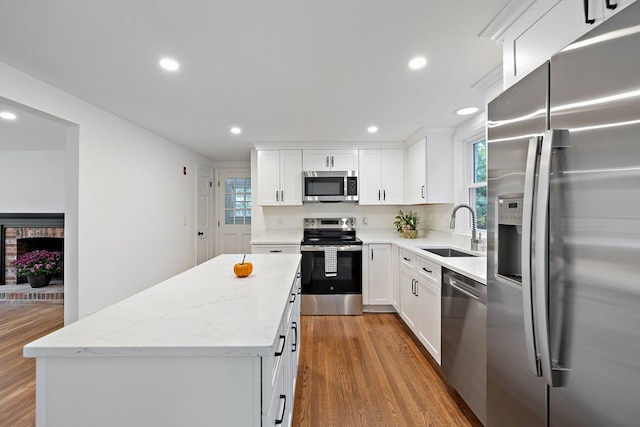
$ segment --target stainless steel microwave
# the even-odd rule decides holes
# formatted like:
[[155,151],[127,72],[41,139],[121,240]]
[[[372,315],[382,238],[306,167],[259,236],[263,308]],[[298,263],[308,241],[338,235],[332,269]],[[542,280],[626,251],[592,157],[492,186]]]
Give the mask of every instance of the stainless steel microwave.
[[358,190],[357,171],[303,171],[303,203],[332,202],[358,202]]

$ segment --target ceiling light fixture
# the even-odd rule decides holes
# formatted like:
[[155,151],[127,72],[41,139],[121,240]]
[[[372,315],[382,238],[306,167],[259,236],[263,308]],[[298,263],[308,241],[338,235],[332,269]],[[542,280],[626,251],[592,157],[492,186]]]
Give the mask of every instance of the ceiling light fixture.
[[456,111],[456,114],[461,116],[468,115],[476,113],[480,109],[477,107],[464,107],[466,108],[462,108]]
[[411,59],[409,63],[408,64],[410,69],[418,69],[422,68],[426,65],[427,61],[426,58],[422,57],[416,57],[412,59]]
[[241,128],[237,127],[232,127],[230,130],[231,133],[235,135],[237,135],[241,133],[242,132]]
[[164,69],[168,71],[176,71],[180,68],[180,64],[175,60],[170,58],[164,58],[159,61],[159,65]]
[[377,126],[369,126],[367,130],[370,133],[376,133],[378,130]]
[[9,120],[14,120],[18,117],[15,114],[7,111],[2,111],[4,112],[0,112],[0,116],[2,119]]

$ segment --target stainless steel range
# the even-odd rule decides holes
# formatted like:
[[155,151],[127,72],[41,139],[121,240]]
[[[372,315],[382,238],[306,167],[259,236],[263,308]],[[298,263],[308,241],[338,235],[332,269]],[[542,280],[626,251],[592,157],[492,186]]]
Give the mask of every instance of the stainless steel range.
[[301,269],[302,276],[301,291],[302,295],[301,304],[301,313],[305,315],[357,315],[362,314],[362,241],[356,237],[355,218],[305,218],[303,239],[301,243],[302,264]]

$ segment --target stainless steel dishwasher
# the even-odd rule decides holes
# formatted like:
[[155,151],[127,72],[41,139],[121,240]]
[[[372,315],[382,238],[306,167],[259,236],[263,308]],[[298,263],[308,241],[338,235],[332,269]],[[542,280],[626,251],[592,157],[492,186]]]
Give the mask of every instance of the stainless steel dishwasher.
[[486,321],[487,315],[486,300],[486,286],[478,282],[443,267],[441,324],[442,332],[441,340],[442,348],[442,371],[448,381],[456,390],[482,423],[486,425]]

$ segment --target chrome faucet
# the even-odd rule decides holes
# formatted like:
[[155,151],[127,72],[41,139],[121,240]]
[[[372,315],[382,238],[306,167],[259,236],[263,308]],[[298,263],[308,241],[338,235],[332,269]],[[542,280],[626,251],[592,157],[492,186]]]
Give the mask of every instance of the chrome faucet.
[[478,251],[478,245],[481,241],[481,233],[478,234],[478,238],[476,235],[476,216],[474,211],[472,207],[466,204],[460,204],[455,206],[452,213],[449,226],[451,229],[455,229],[455,216],[457,211],[461,208],[467,208],[471,212],[472,220],[472,227],[471,246],[471,250]]

